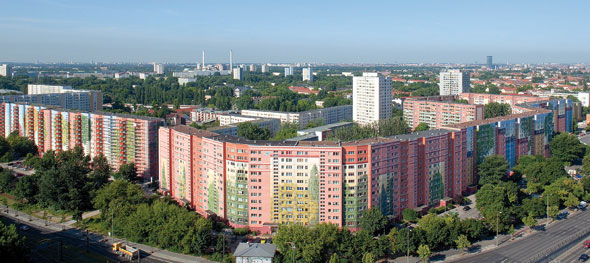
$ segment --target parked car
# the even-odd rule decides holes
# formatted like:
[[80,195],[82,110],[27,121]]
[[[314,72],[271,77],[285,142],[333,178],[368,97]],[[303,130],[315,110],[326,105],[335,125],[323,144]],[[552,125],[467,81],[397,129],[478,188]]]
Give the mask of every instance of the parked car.
[[465,211],[469,211],[471,208],[468,206],[464,206],[463,209]]
[[565,211],[563,212],[559,214],[558,214],[556,218],[560,220],[562,219],[566,219],[569,214],[569,212]]

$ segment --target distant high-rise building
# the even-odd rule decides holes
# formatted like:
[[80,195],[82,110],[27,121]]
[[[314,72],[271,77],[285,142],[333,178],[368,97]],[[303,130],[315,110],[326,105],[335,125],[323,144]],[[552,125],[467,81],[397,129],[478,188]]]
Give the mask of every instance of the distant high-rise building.
[[305,81],[313,81],[313,75],[312,68],[310,67],[306,68],[303,68],[302,76],[302,80]]
[[157,74],[164,74],[164,66],[163,64],[155,63],[153,65],[153,72]]
[[492,56],[487,56],[487,64],[486,64],[488,68],[491,68],[489,69],[493,68],[493,65]]
[[293,67],[291,66],[289,67],[287,67],[283,70],[285,70],[285,77],[292,75],[293,75]]
[[253,72],[257,71],[257,68],[255,64],[250,64],[249,67],[249,71],[252,72]]
[[243,68],[241,67],[237,67],[232,70],[233,74],[233,79],[239,80],[243,80]]
[[362,76],[357,77],[353,77],[353,120],[362,125],[369,124],[384,119],[390,118],[392,115],[392,83],[390,78],[382,76],[380,73],[369,73],[365,72]]
[[269,68],[267,64],[263,64],[261,67],[261,69],[262,73],[266,73],[269,72]]
[[459,70],[447,70],[449,71],[444,71],[440,73],[440,80],[439,87],[441,96],[448,95],[457,95],[465,92],[469,92],[470,88],[470,76],[468,72],[462,72]]
[[11,75],[12,77],[11,70],[10,66],[6,64],[2,64],[1,66],[0,64],[0,76],[11,77]]

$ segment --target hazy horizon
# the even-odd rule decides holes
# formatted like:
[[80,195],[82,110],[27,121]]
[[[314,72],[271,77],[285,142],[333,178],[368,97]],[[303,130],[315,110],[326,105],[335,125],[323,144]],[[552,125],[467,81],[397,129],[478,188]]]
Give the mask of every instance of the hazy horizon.
[[160,62],[165,63],[197,63],[201,61],[201,50],[206,50],[206,63],[228,63],[229,49],[233,49],[234,63],[319,63],[352,64],[448,63],[483,64],[487,55],[493,55],[495,64],[590,63],[590,37],[586,32],[590,24],[585,12],[590,5],[587,1],[505,1],[485,2],[459,1],[419,1],[398,3],[374,1],[359,3],[355,1],[309,1],[285,2],[263,1],[204,3],[188,1],[161,2],[149,1],[118,1],[84,2],[60,0],[25,0],[4,3],[0,13],[0,28],[4,37],[0,44],[0,61],[31,63],[77,62],[132,63]]

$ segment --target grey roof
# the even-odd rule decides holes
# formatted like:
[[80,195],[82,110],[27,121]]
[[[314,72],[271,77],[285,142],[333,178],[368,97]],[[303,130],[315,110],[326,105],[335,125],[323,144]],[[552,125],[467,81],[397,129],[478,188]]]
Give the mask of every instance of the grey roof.
[[234,253],[234,257],[258,257],[273,258],[275,254],[276,250],[276,246],[272,244],[252,243],[240,243],[236,249]]
[[337,122],[339,123],[334,123],[320,126],[313,128],[306,129],[298,131],[300,133],[310,133],[318,131],[324,131],[339,127],[344,126],[350,126],[354,123],[350,122]]

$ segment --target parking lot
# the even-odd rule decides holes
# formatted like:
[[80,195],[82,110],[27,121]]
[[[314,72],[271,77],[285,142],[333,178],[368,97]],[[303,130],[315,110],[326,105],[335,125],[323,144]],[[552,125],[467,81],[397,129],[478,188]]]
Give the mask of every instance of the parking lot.
[[17,176],[22,176],[31,175],[35,173],[34,169],[25,165],[24,165],[22,160],[18,161],[14,161],[6,163],[0,163],[0,167],[11,170]]
[[[463,219],[468,218],[472,218],[476,219],[481,218],[481,214],[477,209],[475,203],[475,196],[474,194],[466,197],[472,201],[469,205],[462,206],[458,206],[444,213],[441,214],[443,215],[449,213],[455,213],[457,214],[459,218]],[[468,208],[463,208],[465,207],[470,207]]]

